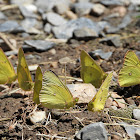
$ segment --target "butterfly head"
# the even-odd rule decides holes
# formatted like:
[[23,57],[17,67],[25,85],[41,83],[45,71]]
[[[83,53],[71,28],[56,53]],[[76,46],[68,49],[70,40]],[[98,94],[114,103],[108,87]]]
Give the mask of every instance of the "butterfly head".
[[75,98],[74,99],[74,105],[78,102],[79,98],[77,97]]

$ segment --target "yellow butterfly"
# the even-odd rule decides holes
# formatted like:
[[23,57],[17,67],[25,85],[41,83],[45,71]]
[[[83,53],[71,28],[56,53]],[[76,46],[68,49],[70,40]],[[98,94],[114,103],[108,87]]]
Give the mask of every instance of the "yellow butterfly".
[[19,48],[18,56],[18,60],[17,73],[19,85],[19,87],[25,91],[28,91],[32,89],[33,87],[33,83],[30,72],[28,68],[28,65],[27,65],[23,50],[21,49],[23,48]]
[[0,84],[10,84],[14,81],[16,80],[17,76],[14,69],[12,65],[6,56],[1,48],[0,49]]
[[124,63],[122,68],[119,73],[119,82],[120,86],[125,87],[131,86],[134,85],[140,84],[140,61],[136,55],[133,51],[128,51],[125,56],[124,61]]
[[96,88],[99,88],[104,80],[107,76],[107,72],[106,74],[102,69],[89,55],[83,50],[82,49],[80,57],[81,59],[81,77],[85,83],[89,83],[93,84]]
[[89,111],[98,112],[102,111],[104,108],[106,100],[107,100],[109,88],[110,82],[111,82],[113,73],[109,73],[111,74],[108,74],[107,78],[105,80],[98,91],[94,97],[88,104],[88,109]]
[[43,76],[42,87],[42,88],[39,95],[40,103],[45,107],[49,109],[70,109],[68,108],[73,107],[78,100],[78,98],[76,98],[74,99],[70,91],[69,90],[58,77],[59,76],[55,75],[52,71],[46,71]]
[[39,98],[39,94],[42,87],[42,76],[43,78],[42,72],[40,67],[38,65],[37,71],[36,69],[35,81],[34,88],[33,101],[37,104],[39,104],[40,103]]

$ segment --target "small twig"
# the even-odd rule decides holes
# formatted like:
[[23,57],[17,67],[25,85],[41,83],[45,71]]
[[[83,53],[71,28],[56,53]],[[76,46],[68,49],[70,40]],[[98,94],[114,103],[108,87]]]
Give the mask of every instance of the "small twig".
[[55,138],[64,139],[68,140],[69,139],[65,137],[55,136],[48,135],[42,134],[37,134],[35,135],[42,136],[43,136],[53,139]]
[[13,5],[15,4],[11,5],[5,5],[0,7],[0,11],[4,11],[7,10],[18,8],[18,5]]
[[0,32],[0,37],[9,47],[10,48],[12,49],[10,50],[16,50],[16,49],[10,42],[6,37],[6,36],[1,33]]
[[17,91],[21,89],[19,88],[17,89],[16,89],[10,92],[4,93],[4,94],[0,96],[0,99],[2,99],[10,96]]
[[115,125],[118,126],[116,125],[121,126],[119,125],[127,126],[131,126],[140,127],[139,125],[134,125],[124,124],[112,123],[103,123],[106,125],[113,125],[111,126]]
[[125,120],[132,121],[140,123],[140,121],[133,119],[126,118],[114,116],[109,116],[113,118]]
[[0,122],[2,121],[11,120],[13,118],[2,118],[1,117]]
[[80,122],[80,124],[84,127],[85,126],[82,122],[80,118],[77,117],[72,114],[73,117],[79,122]]
[[115,101],[126,105],[130,106],[134,108],[140,108],[138,107],[137,107],[133,105],[131,105],[127,103],[120,101],[119,100],[114,98],[115,97],[109,96],[110,97]]

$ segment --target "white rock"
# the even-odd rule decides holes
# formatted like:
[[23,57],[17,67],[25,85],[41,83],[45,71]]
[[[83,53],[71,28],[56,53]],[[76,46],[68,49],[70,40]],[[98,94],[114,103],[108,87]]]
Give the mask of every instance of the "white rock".
[[24,7],[26,7],[29,11],[33,12],[37,12],[37,7],[35,5],[31,4],[25,4]]
[[133,117],[138,120],[140,121],[140,109],[134,109],[133,112]]
[[68,84],[67,86],[71,92],[74,98],[77,97],[79,98],[78,103],[87,103],[92,100],[92,99],[96,94],[96,88],[91,84],[87,84],[83,83],[81,84]]
[[131,3],[135,5],[140,5],[140,0],[130,0]]
[[104,6],[100,4],[94,4],[92,10],[93,13],[99,16],[103,14],[104,13],[106,9],[105,6]]
[[46,115],[45,111],[32,111],[34,112],[30,113],[29,117],[32,123],[35,124],[35,123],[43,121],[45,118],[46,120]]

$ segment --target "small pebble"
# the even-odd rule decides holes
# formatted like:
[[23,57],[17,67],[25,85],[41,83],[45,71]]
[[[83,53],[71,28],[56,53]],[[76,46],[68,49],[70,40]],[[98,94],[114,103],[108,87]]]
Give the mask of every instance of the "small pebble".
[[138,120],[140,121],[140,109],[134,109],[133,112],[133,117]]

